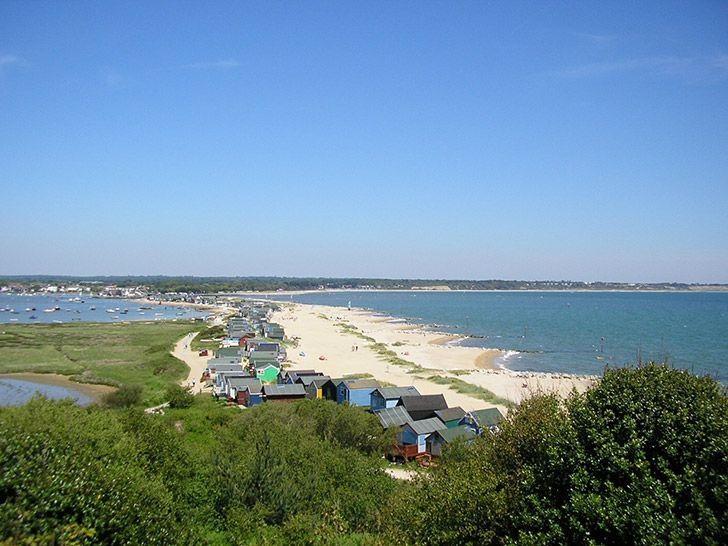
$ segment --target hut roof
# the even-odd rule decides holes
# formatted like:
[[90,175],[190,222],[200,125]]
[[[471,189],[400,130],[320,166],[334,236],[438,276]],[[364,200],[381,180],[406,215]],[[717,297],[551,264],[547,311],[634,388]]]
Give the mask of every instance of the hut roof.
[[410,421],[404,425],[410,427],[417,435],[428,434],[446,428],[446,425],[439,419],[435,417],[416,421]]
[[466,415],[465,411],[460,407],[453,407],[435,411],[436,416],[444,422],[461,419]]
[[403,387],[381,387],[376,389],[384,399],[388,400],[397,399],[403,396],[417,396],[420,394],[414,386],[407,386]]
[[305,396],[306,393],[302,384],[271,384],[263,386],[263,393],[267,396]]
[[466,440],[476,437],[476,433],[470,428],[464,425],[460,425],[460,426],[438,430],[435,433],[442,439],[444,443],[450,443],[461,437]]
[[498,425],[502,421],[504,417],[497,408],[488,408],[470,412],[470,413],[476,421],[480,427],[488,427]]
[[399,404],[405,407],[408,412],[415,411],[433,411],[442,410],[447,408],[447,402],[442,394],[437,394],[433,395],[402,396]]
[[395,406],[397,407],[383,409],[376,412],[375,413],[379,419],[382,425],[385,429],[397,426],[401,426],[412,421],[411,417],[404,407],[400,406]]

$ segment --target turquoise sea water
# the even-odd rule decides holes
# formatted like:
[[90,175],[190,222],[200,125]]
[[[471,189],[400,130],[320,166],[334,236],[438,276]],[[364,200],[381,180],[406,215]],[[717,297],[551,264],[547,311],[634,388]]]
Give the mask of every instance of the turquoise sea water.
[[499,363],[511,369],[588,374],[600,374],[606,365],[620,365],[651,360],[662,361],[728,382],[728,292],[663,293],[659,292],[411,292],[348,292],[316,293],[274,298],[314,304],[361,307],[428,325],[441,331],[479,336],[465,340],[463,345],[504,349],[515,352]]
[[[116,322],[140,320],[154,320],[187,319],[197,317],[204,317],[206,313],[194,309],[160,305],[149,305],[150,309],[139,309],[143,304],[129,300],[80,296],[80,301],[75,300],[79,295],[61,294],[51,296],[41,295],[18,295],[0,294],[0,323],[105,322]],[[61,309],[51,312],[45,312],[46,309],[53,309],[57,307]]]

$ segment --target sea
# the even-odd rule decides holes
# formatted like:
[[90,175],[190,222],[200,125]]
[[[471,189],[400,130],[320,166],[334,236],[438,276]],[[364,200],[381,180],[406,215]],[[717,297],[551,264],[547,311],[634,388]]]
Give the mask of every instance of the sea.
[[709,375],[724,383],[728,383],[728,292],[551,292],[547,291],[509,292],[485,292],[344,291],[271,296],[271,299],[321,305],[358,307],[423,325],[434,330],[468,336],[459,343],[466,346],[501,349],[507,352],[496,363],[511,370],[600,375],[607,366],[622,366],[651,361],[663,362],[702,375]]
[[[81,322],[117,322],[147,320],[165,320],[199,318],[204,318],[207,313],[195,309],[175,306],[143,304],[134,301],[123,299],[82,296],[74,294],[40,295],[22,295],[0,294],[0,323],[58,323]],[[151,307],[151,309],[140,309],[140,307]]]

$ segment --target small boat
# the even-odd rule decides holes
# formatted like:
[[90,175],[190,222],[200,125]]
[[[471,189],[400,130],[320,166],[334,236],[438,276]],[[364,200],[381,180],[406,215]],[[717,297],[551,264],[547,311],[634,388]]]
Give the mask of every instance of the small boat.
[[106,309],[106,312],[109,313],[113,313],[116,312],[112,309]]
[[64,322],[60,320],[54,320],[53,323],[57,324],[61,324]]
[[88,309],[91,311],[95,311],[96,309],[96,307],[94,306],[92,306]]
[[28,318],[32,320],[36,319],[38,318],[34,315],[32,315]]
[[44,309],[44,312],[47,313],[51,313],[55,311],[55,309],[51,308],[47,308],[49,309]]

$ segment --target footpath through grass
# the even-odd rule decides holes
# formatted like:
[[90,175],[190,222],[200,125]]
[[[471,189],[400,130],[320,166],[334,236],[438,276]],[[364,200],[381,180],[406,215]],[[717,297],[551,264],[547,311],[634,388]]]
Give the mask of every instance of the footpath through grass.
[[167,386],[182,379],[188,372],[187,365],[169,354],[175,342],[188,333],[203,328],[204,324],[189,322],[159,322],[10,325],[0,325],[0,373],[28,372],[33,373],[56,373],[70,376],[74,381],[114,385],[140,385],[144,388],[143,397],[146,402],[153,403],[160,399]]

